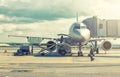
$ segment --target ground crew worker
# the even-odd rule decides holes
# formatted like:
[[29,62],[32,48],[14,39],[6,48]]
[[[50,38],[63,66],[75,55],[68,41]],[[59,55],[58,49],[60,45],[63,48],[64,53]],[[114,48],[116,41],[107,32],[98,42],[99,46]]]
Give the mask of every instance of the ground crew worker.
[[91,49],[89,54],[87,55],[90,57],[91,61],[94,61],[94,49],[91,45],[90,47]]
[[31,45],[30,47],[29,45],[30,54],[33,54],[33,45]]

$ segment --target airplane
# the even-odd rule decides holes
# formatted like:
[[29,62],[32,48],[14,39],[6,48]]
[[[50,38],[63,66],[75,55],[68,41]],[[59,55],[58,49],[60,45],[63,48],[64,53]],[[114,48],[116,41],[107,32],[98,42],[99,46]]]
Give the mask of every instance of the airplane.
[[[43,45],[39,43],[45,39],[46,39],[50,40],[45,44],[43,44],[47,47],[42,49],[45,50],[47,50],[51,52],[55,50],[56,49],[58,53],[62,56],[64,56],[68,53],[72,53],[71,50],[71,46],[75,46],[74,45],[78,46],[78,56],[83,56],[83,53],[81,49],[82,49],[82,46],[87,45],[90,41],[91,43],[91,44],[94,48],[94,52],[98,53],[97,54],[99,53],[98,42],[99,41],[103,40],[102,45],[102,49],[106,51],[110,49],[111,49],[112,45],[111,42],[104,38],[92,38],[90,35],[90,31],[85,24],[81,22],[79,24],[78,19],[78,15],[77,18],[77,22],[73,23],[70,28],[69,30],[69,34],[59,34],[57,35],[61,37],[59,38],[52,38],[40,37],[24,36],[8,35],[10,37],[23,37],[27,38],[30,43],[30,44],[37,45],[41,47]],[[35,43],[33,43],[29,40],[33,38],[36,39],[40,39]],[[56,41],[58,42],[55,42]]]

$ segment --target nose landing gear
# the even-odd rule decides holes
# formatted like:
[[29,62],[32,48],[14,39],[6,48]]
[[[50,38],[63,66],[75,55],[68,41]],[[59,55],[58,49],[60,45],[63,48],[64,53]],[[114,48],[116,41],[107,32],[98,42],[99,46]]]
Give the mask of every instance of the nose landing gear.
[[79,42],[79,47],[78,56],[83,56],[83,52],[81,50],[82,46]]

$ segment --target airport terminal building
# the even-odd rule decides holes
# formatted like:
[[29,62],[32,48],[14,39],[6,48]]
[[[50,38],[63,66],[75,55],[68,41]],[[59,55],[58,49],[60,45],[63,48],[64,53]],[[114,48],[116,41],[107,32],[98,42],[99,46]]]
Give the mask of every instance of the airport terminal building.
[[118,20],[112,19],[114,20],[110,19],[112,20],[106,19],[108,20],[105,19],[101,19],[96,16],[93,16],[93,17],[85,19],[84,21],[83,19],[83,23],[86,24],[88,29],[90,29],[91,33],[91,36],[94,37],[104,37],[102,36],[111,37],[118,36],[119,38],[120,34],[120,20]]

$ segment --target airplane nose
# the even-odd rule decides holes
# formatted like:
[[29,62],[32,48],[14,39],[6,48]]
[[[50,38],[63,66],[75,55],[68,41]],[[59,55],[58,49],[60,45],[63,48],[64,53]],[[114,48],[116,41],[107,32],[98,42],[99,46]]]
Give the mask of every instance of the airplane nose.
[[80,32],[82,37],[84,37],[84,39],[89,39],[90,37],[90,31],[87,29],[82,30]]

